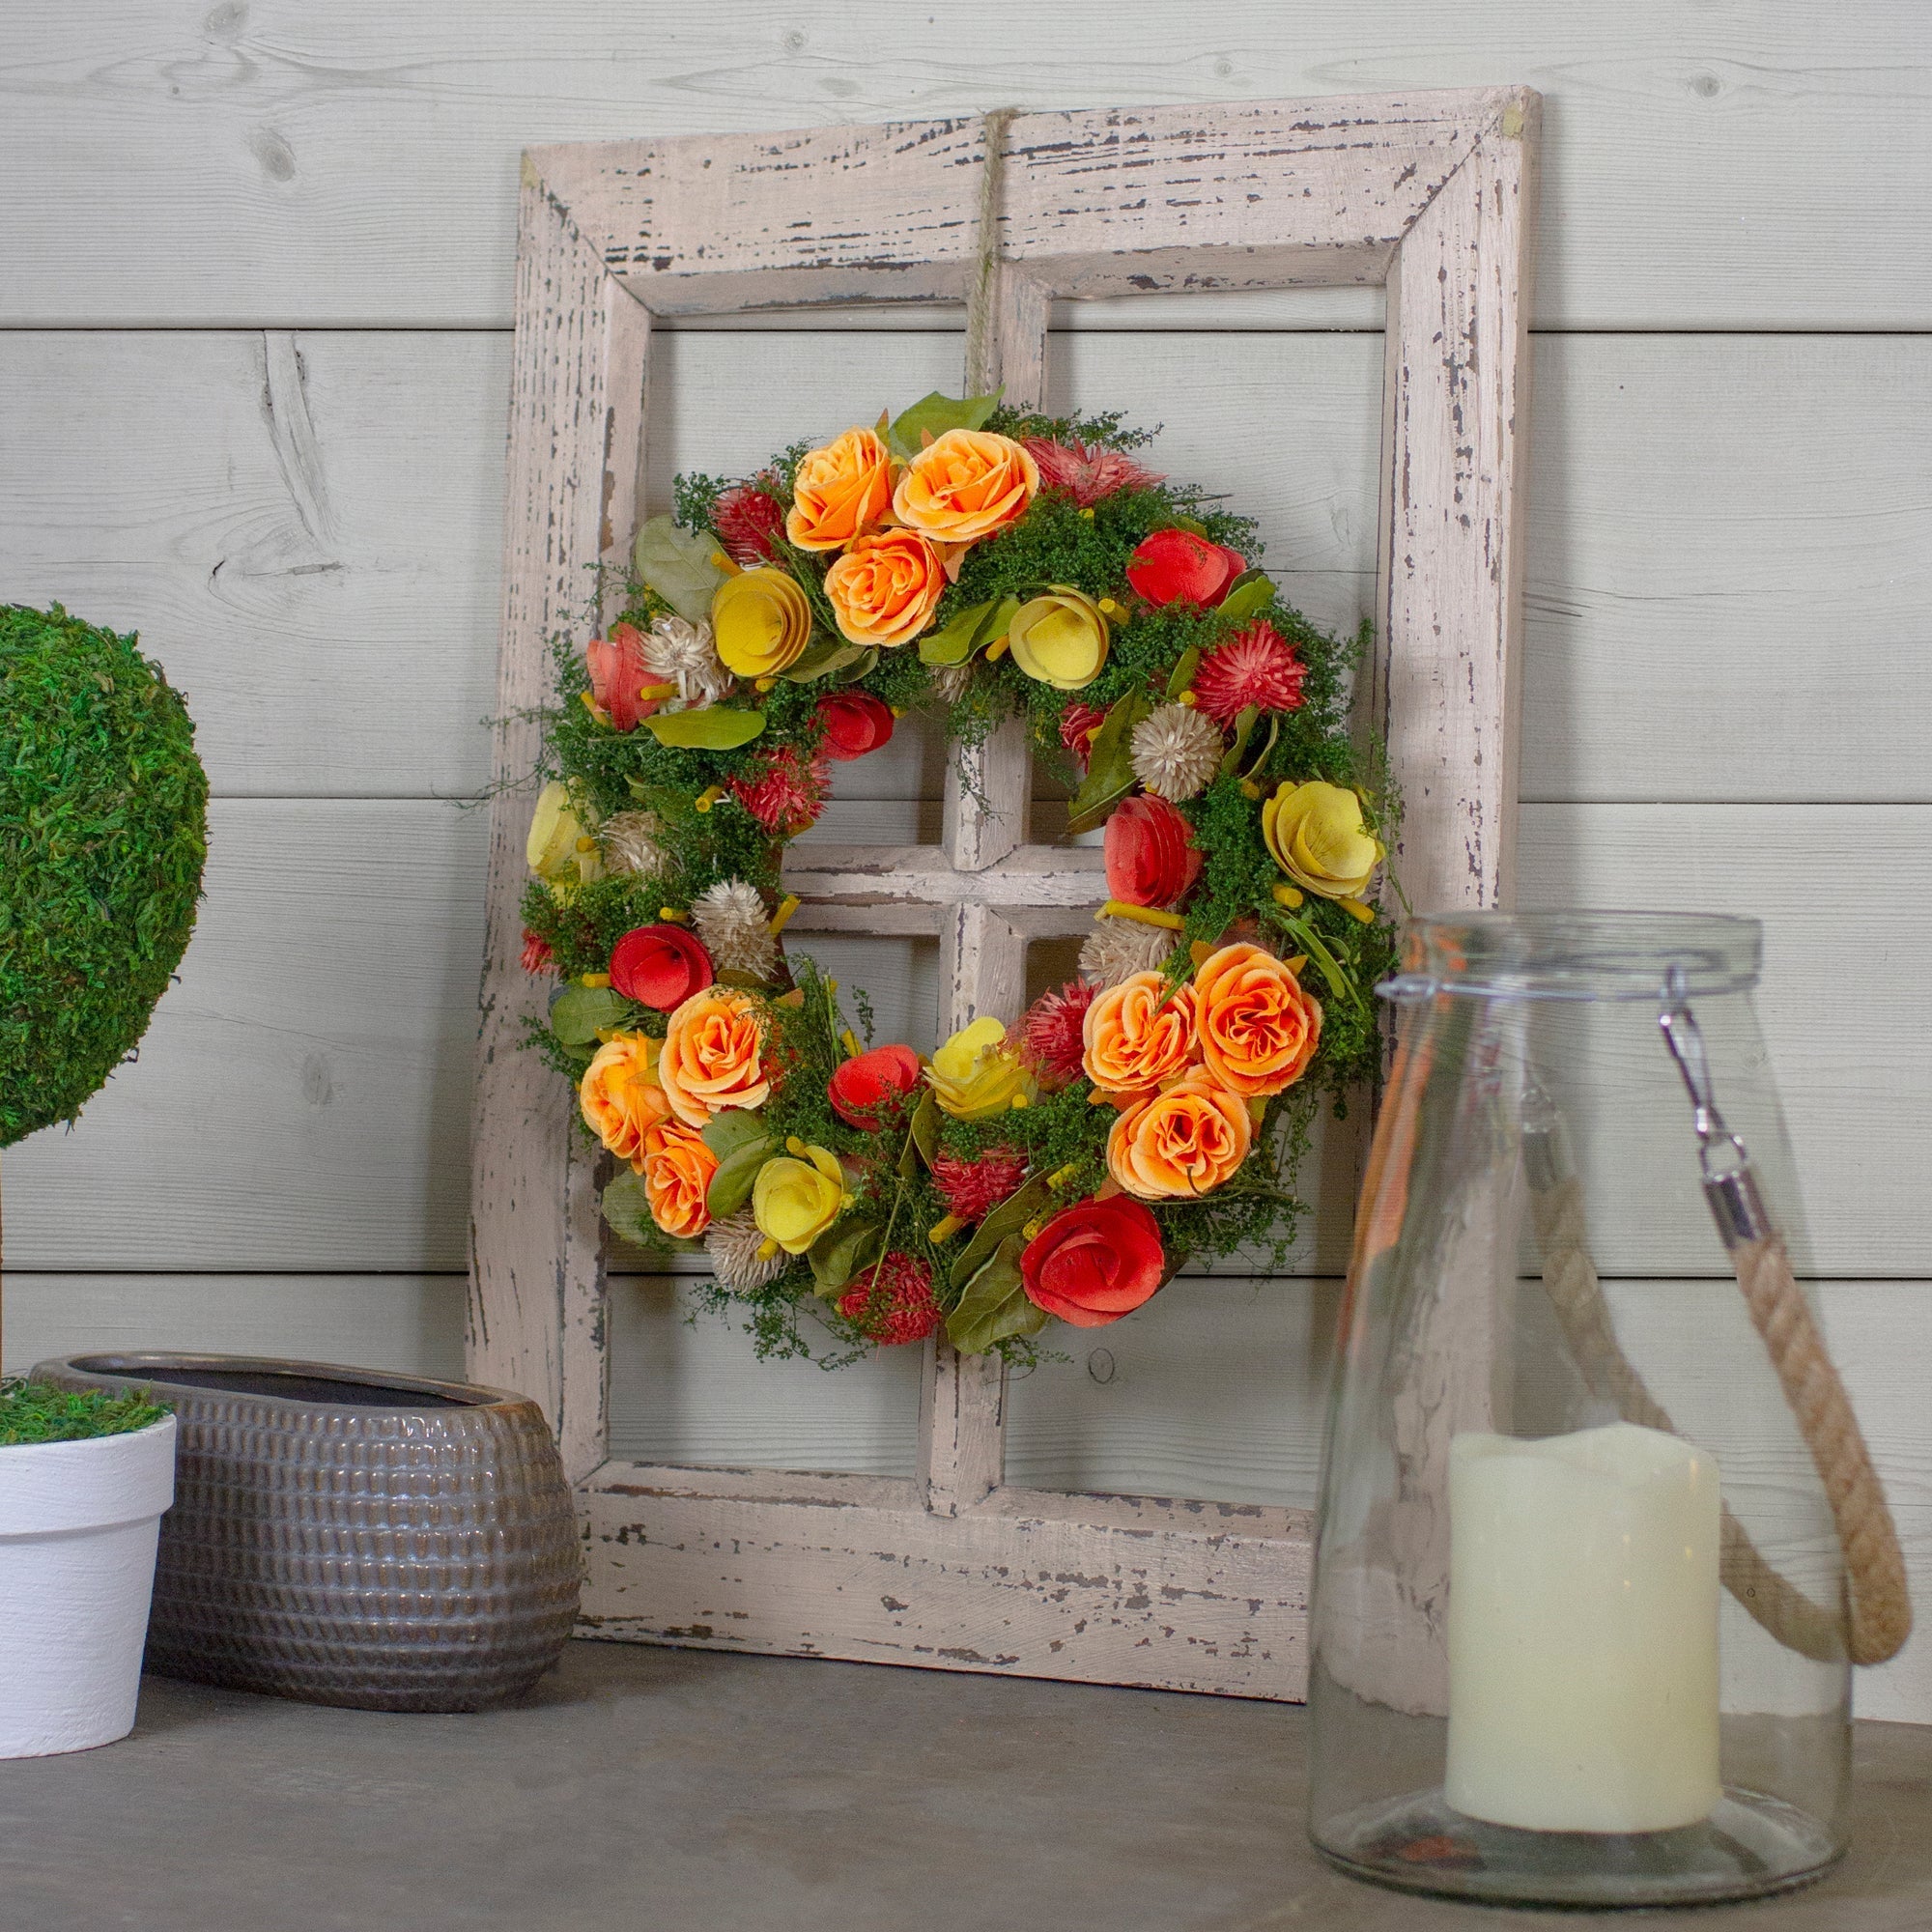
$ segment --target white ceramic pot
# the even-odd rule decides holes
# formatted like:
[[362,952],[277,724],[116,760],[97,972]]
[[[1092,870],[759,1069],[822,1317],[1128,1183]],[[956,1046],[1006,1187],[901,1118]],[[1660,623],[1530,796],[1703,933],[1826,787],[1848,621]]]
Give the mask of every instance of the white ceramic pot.
[[113,1742],[132,1729],[154,1577],[159,1519],[173,1499],[176,1422],[173,1415],[137,1432],[75,1441],[0,1446],[0,1759],[74,1751]]

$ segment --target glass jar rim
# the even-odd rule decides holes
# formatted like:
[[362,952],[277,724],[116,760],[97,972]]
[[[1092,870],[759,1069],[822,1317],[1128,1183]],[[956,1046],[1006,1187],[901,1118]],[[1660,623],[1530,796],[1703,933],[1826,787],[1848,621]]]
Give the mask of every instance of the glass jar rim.
[[1585,909],[1423,914],[1406,921],[1401,935],[1401,972],[1376,988],[1384,997],[1401,1003],[1446,993],[1487,998],[1666,1002],[1675,987],[1684,995],[1709,997],[1750,991],[1761,976],[1763,927],[1760,920],[1733,915]]

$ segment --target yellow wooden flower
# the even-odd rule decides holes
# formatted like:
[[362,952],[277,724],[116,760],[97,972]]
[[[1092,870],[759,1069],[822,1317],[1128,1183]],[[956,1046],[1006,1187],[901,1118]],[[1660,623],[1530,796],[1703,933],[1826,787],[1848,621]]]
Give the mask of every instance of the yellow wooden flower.
[[1311,894],[1336,900],[1359,899],[1368,888],[1376,867],[1386,856],[1383,844],[1365,828],[1361,800],[1353,791],[1319,780],[1300,782],[1286,781],[1263,807],[1263,830],[1269,851],[1289,877]]
[[1030,1075],[1007,1040],[1006,1028],[999,1020],[985,1015],[953,1034],[933,1055],[927,1076],[941,1110],[962,1120],[990,1119],[1030,1101],[1037,1091]]
[[1028,677],[1061,690],[1077,691],[1093,681],[1106,663],[1110,637],[1108,621],[1095,601],[1075,588],[1056,585],[1050,592],[1023,604],[1010,620],[1008,637],[1014,662]]
[[546,782],[538,797],[526,841],[526,861],[532,872],[553,883],[590,882],[604,876],[603,856],[574,808],[568,788],[559,781]]
[[781,1156],[768,1161],[758,1171],[753,1189],[753,1215],[761,1234],[790,1254],[803,1253],[838,1218],[845,1198],[844,1177],[837,1156],[821,1146],[800,1144],[803,1157]]
[[801,586],[787,573],[768,567],[740,572],[720,584],[713,597],[711,617],[714,644],[722,664],[741,677],[753,678],[777,675],[790,667],[804,652],[811,631],[810,611]]

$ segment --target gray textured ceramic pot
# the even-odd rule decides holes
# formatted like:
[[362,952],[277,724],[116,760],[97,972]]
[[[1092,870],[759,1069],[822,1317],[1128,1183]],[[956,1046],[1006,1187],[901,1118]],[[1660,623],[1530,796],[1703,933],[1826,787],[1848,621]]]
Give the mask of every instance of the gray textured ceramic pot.
[[554,1440],[537,1405],[510,1392],[327,1365],[215,1355],[147,1352],[79,1355],[40,1363],[33,1377],[70,1386],[152,1389],[174,1411],[181,1431],[174,1505],[162,1521],[145,1667],[162,1674],[329,1704],[405,1711],[467,1711],[497,1704],[528,1689],[556,1660],[578,1613],[581,1555],[574,1508]]

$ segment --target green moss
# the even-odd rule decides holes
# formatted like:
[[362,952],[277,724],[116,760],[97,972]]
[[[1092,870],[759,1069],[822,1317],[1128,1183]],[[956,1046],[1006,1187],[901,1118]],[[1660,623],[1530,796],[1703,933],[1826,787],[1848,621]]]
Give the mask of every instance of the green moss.
[[58,605],[48,611],[0,606],[0,1147],[76,1113],[138,1043],[191,935],[205,857],[207,784],[185,705],[135,641],[71,617]]
[[88,1439],[134,1432],[157,1422],[170,1412],[135,1392],[116,1393],[100,1389],[69,1390],[43,1383],[17,1381],[0,1384],[0,1447]]

